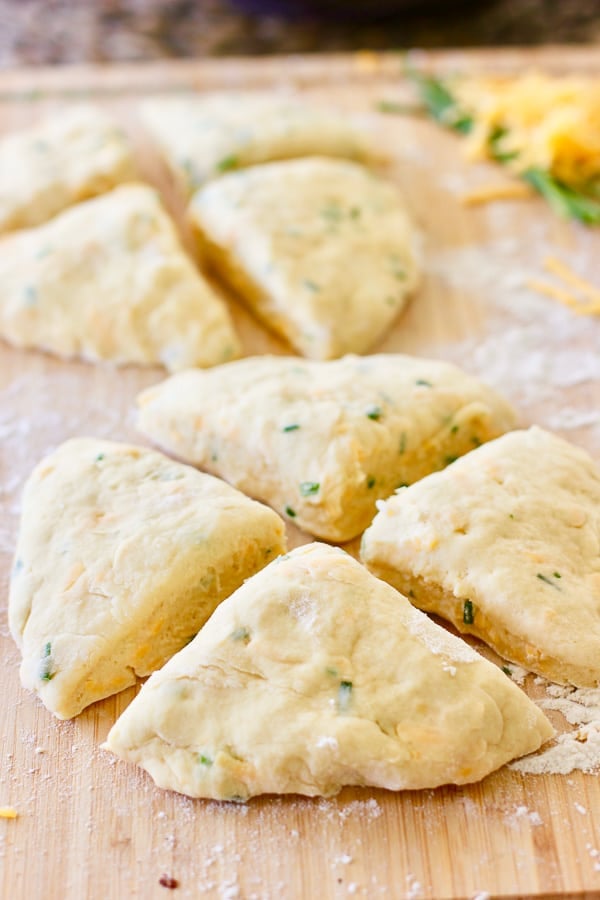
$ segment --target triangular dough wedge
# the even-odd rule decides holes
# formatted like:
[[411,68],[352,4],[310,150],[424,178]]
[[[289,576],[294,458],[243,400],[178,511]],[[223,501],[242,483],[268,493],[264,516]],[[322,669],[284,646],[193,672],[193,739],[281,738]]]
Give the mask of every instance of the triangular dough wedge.
[[24,686],[38,693],[46,706],[61,719],[73,717],[89,704],[134,684],[137,678],[157,668],[194,636],[216,606],[248,577],[285,549],[284,525],[273,511],[247,498],[224,483],[145,448],[82,438],[68,441],[37,466],[24,487],[22,518],[10,588],[9,621],[12,635],[22,651],[21,679]]
[[319,155],[361,160],[376,154],[362,127],[336,111],[307,104],[295,95],[244,91],[243,93],[225,92],[191,95],[181,98],[150,98],[141,105],[140,112],[143,123],[158,146],[166,163],[184,195],[188,198],[201,184],[230,170],[275,160],[314,155]]
[[61,356],[151,365],[163,364],[170,370],[221,363],[238,355],[239,347],[226,307],[183,251],[173,224],[161,204],[156,191],[145,185],[129,184],[67,210],[44,225],[9,236],[0,241],[0,335],[16,346],[45,349]]
[[0,142],[0,232],[38,225],[75,203],[95,196],[136,177],[135,166],[129,143],[115,121],[102,110],[92,106],[82,105],[57,114],[27,130],[9,134]]
[[188,212],[203,253],[265,325],[286,339],[302,355],[316,359],[331,359],[350,352],[364,353],[383,335],[404,306],[418,281],[418,241],[397,185],[377,177],[361,165],[341,160],[314,158],[272,163],[223,176],[194,194]]
[[362,559],[374,573],[408,595],[416,606],[449,619],[461,632],[473,634],[490,644],[500,655],[554,681],[585,687],[600,685],[600,469],[585,451],[535,426],[529,430],[513,432],[483,446],[443,471],[428,477],[386,501],[362,540]]
[[312,543],[280,558],[249,581],[220,606],[193,642],[150,679],[110,731],[105,747],[146,769],[159,786],[197,797],[242,801],[261,793],[335,794],[343,785],[369,785],[398,790],[474,782],[515,757],[535,750],[554,733],[545,716],[509,678],[460,640],[436,625],[389,586],[377,580],[342,550]]
[[395,354],[345,358],[331,362],[314,362],[278,357],[249,358],[205,372],[193,371],[178,374],[141,394],[138,426],[144,434],[181,458],[222,477],[246,493],[268,503],[305,531],[332,541],[349,540],[365,529],[376,513],[376,499],[389,496],[401,484],[412,483],[515,425],[512,408],[490,388],[448,363]]

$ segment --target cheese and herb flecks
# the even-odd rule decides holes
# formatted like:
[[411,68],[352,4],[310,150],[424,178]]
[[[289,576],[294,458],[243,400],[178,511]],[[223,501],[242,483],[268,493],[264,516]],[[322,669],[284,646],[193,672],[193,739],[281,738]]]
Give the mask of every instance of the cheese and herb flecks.
[[559,77],[530,72],[518,77],[456,77],[441,79],[411,71],[411,77],[429,114],[439,122],[467,136],[467,155],[474,160],[489,159],[500,163],[542,195],[559,214],[592,225],[600,224],[600,80],[587,77]]

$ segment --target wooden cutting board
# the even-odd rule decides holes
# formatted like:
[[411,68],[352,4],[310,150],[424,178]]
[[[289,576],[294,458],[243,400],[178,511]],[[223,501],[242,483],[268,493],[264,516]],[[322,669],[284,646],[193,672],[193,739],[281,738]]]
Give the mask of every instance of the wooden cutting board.
[[[18,682],[18,653],[9,636],[6,621],[6,584],[15,540],[21,484],[38,458],[69,436],[84,434],[139,441],[132,412],[135,393],[164,376],[159,370],[113,369],[57,361],[42,354],[19,352],[0,345],[0,562],[2,567],[0,723],[0,805],[13,805],[19,818],[0,821],[0,882],[3,899],[166,898],[170,890],[158,883],[164,873],[177,880],[174,897],[255,898],[416,898],[600,896],[600,783],[594,774],[524,775],[506,768],[474,786],[395,794],[377,790],[347,789],[334,799],[260,798],[245,806],[196,801],[156,789],[149,777],[98,749],[113,722],[134,696],[134,689],[98,704],[71,722],[58,722]],[[584,320],[525,287],[526,280],[541,276],[544,257],[552,252],[589,278],[600,255],[600,234],[558,221],[538,199],[468,208],[460,200],[467,189],[505,178],[493,168],[465,163],[458,141],[419,116],[383,115],[374,109],[379,100],[405,101],[411,94],[402,80],[400,55],[357,55],[5,72],[0,77],[0,131],[8,131],[88,96],[114,110],[134,137],[144,175],[161,187],[174,213],[181,213],[160,165],[136,124],[135,108],[143,94],[237,87],[294,87],[316,99],[362,115],[394,159],[390,175],[397,180],[423,233],[427,275],[423,287],[380,348],[448,358],[487,378],[516,403],[524,423],[540,422],[600,455],[600,320]],[[416,56],[440,69],[520,71],[529,64],[560,72],[600,70],[598,50],[555,48],[538,51],[454,52]],[[231,303],[248,354],[287,349]],[[294,545],[307,538],[290,530]],[[555,724],[564,729],[565,721],[556,713]]]

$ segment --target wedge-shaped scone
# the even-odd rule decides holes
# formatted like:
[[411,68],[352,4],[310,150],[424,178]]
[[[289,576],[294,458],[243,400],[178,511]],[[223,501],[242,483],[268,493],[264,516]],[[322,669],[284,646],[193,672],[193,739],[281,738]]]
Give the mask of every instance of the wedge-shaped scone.
[[508,404],[492,390],[449,363],[399,355],[349,356],[333,362],[317,362],[279,357],[249,358],[204,372],[196,370],[178,374],[140,394],[138,427],[145,435],[179,457],[228,480],[249,495],[265,501],[309,533],[334,541],[349,540],[365,529],[375,515],[377,499],[391,495],[401,484],[411,483],[514,426],[514,413]]
[[8,135],[0,141],[0,232],[41,224],[71,205],[107,191],[119,184],[135,178],[135,167],[129,143],[115,121],[101,109],[91,106],[77,106],[67,111],[59,113],[32,128]]
[[274,163],[232,173],[207,185],[194,195],[188,213],[206,258],[268,327],[288,340],[303,356],[319,359],[335,358],[349,352],[365,352],[385,333],[417,283],[417,240],[397,186],[378,177],[361,165],[341,160],[314,158]]
[[191,95],[184,98],[151,98],[140,106],[141,118],[183,193],[188,196],[205,182],[230,170],[275,160],[314,155],[361,159],[376,155],[364,130],[348,118],[333,110],[307,104],[298,97],[270,92],[218,92],[202,95]]
[[502,656],[552,680],[584,687],[600,685],[600,470],[585,451],[535,426],[528,431],[515,431],[476,450],[441,473],[434,474],[387,500],[363,537],[362,558],[371,570],[409,596],[415,605],[448,619],[461,631],[479,636]]
[[9,600],[9,622],[12,635],[22,651],[21,679],[24,686],[38,693],[46,706],[61,719],[75,716],[88,705],[134,684],[137,678],[155,670],[194,636],[216,606],[247,578],[284,550],[284,526],[276,513],[247,498],[220,481],[144,448],[82,438],[69,441],[38,465],[26,484]]
[[477,781],[512,758],[535,750],[554,732],[541,711],[500,670],[414,608],[392,588],[376,579],[342,550],[311,543],[272,563],[222,604],[192,643],[152,677],[110,731],[105,747],[146,769],[159,786],[197,797],[243,801],[262,793],[335,794],[343,785],[368,785],[400,790]]
[[132,183],[71,208],[44,225],[0,239],[0,336],[19,347],[40,348],[62,356],[127,363],[165,365],[169,370],[220,363],[237,355],[240,348],[225,306],[184,253],[174,226],[152,188]]

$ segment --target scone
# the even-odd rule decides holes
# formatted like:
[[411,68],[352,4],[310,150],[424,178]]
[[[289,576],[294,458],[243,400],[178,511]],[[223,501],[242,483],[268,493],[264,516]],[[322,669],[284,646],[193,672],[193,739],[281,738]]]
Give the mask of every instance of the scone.
[[375,153],[363,129],[335,110],[310,105],[298,97],[271,92],[220,92],[190,95],[181,98],[157,97],[146,100],[140,107],[141,119],[186,198],[205,182],[230,170],[281,159],[318,155],[364,160]]
[[554,731],[539,708],[500,670],[414,608],[392,588],[376,579],[341,549],[312,543],[281,557],[251,579],[220,606],[191,644],[151,677],[111,730],[104,747],[147,770],[159,786],[193,796],[242,802],[261,793],[335,794],[345,785],[369,785],[396,790],[475,782],[515,757],[536,750]]
[[149,365],[162,364],[171,370],[216,364],[239,355],[239,344],[225,306],[183,251],[173,224],[154,190],[144,185],[128,184],[67,210],[46,224],[0,239],[0,336],[19,347],[38,348],[66,357]]
[[331,359],[350,352],[363,353],[382,337],[405,304],[418,279],[417,238],[397,186],[375,175],[359,164],[341,160],[310,158],[268,164],[225,175],[194,194],[188,214],[204,256],[268,328],[285,338],[302,355],[317,359]]
[[331,541],[347,541],[361,532],[375,516],[377,499],[391,495],[398,486],[415,481],[514,426],[513,409],[490,388],[448,363],[399,355],[351,356],[330,363],[269,356],[244,359],[206,372],[190,371],[178,374],[140,394],[138,428],[159,445],[183,459],[220,476],[249,495],[267,502],[305,531]]
[[72,108],[54,115],[43,122],[27,130],[9,134],[0,140],[0,232],[41,224],[71,205],[107,191],[121,183],[133,180],[136,174],[131,148],[124,134],[113,119],[99,108],[85,105]]
[[409,596],[416,606],[450,620],[458,630],[479,636],[503,657],[554,681],[585,687],[600,685],[600,470],[585,451],[537,427],[508,434],[480,448],[440,473],[431,475],[381,504],[371,527],[363,535],[362,560],[376,574]]
[[21,523],[9,595],[9,622],[12,635],[22,651],[21,679],[24,686],[38,693],[45,705],[59,718],[72,718],[88,705],[134,684],[137,677],[149,674],[190,641],[218,604],[248,578],[285,549],[284,526],[276,513],[247,498],[220,481],[144,448],[80,437],[67,442],[38,465],[25,485]]

